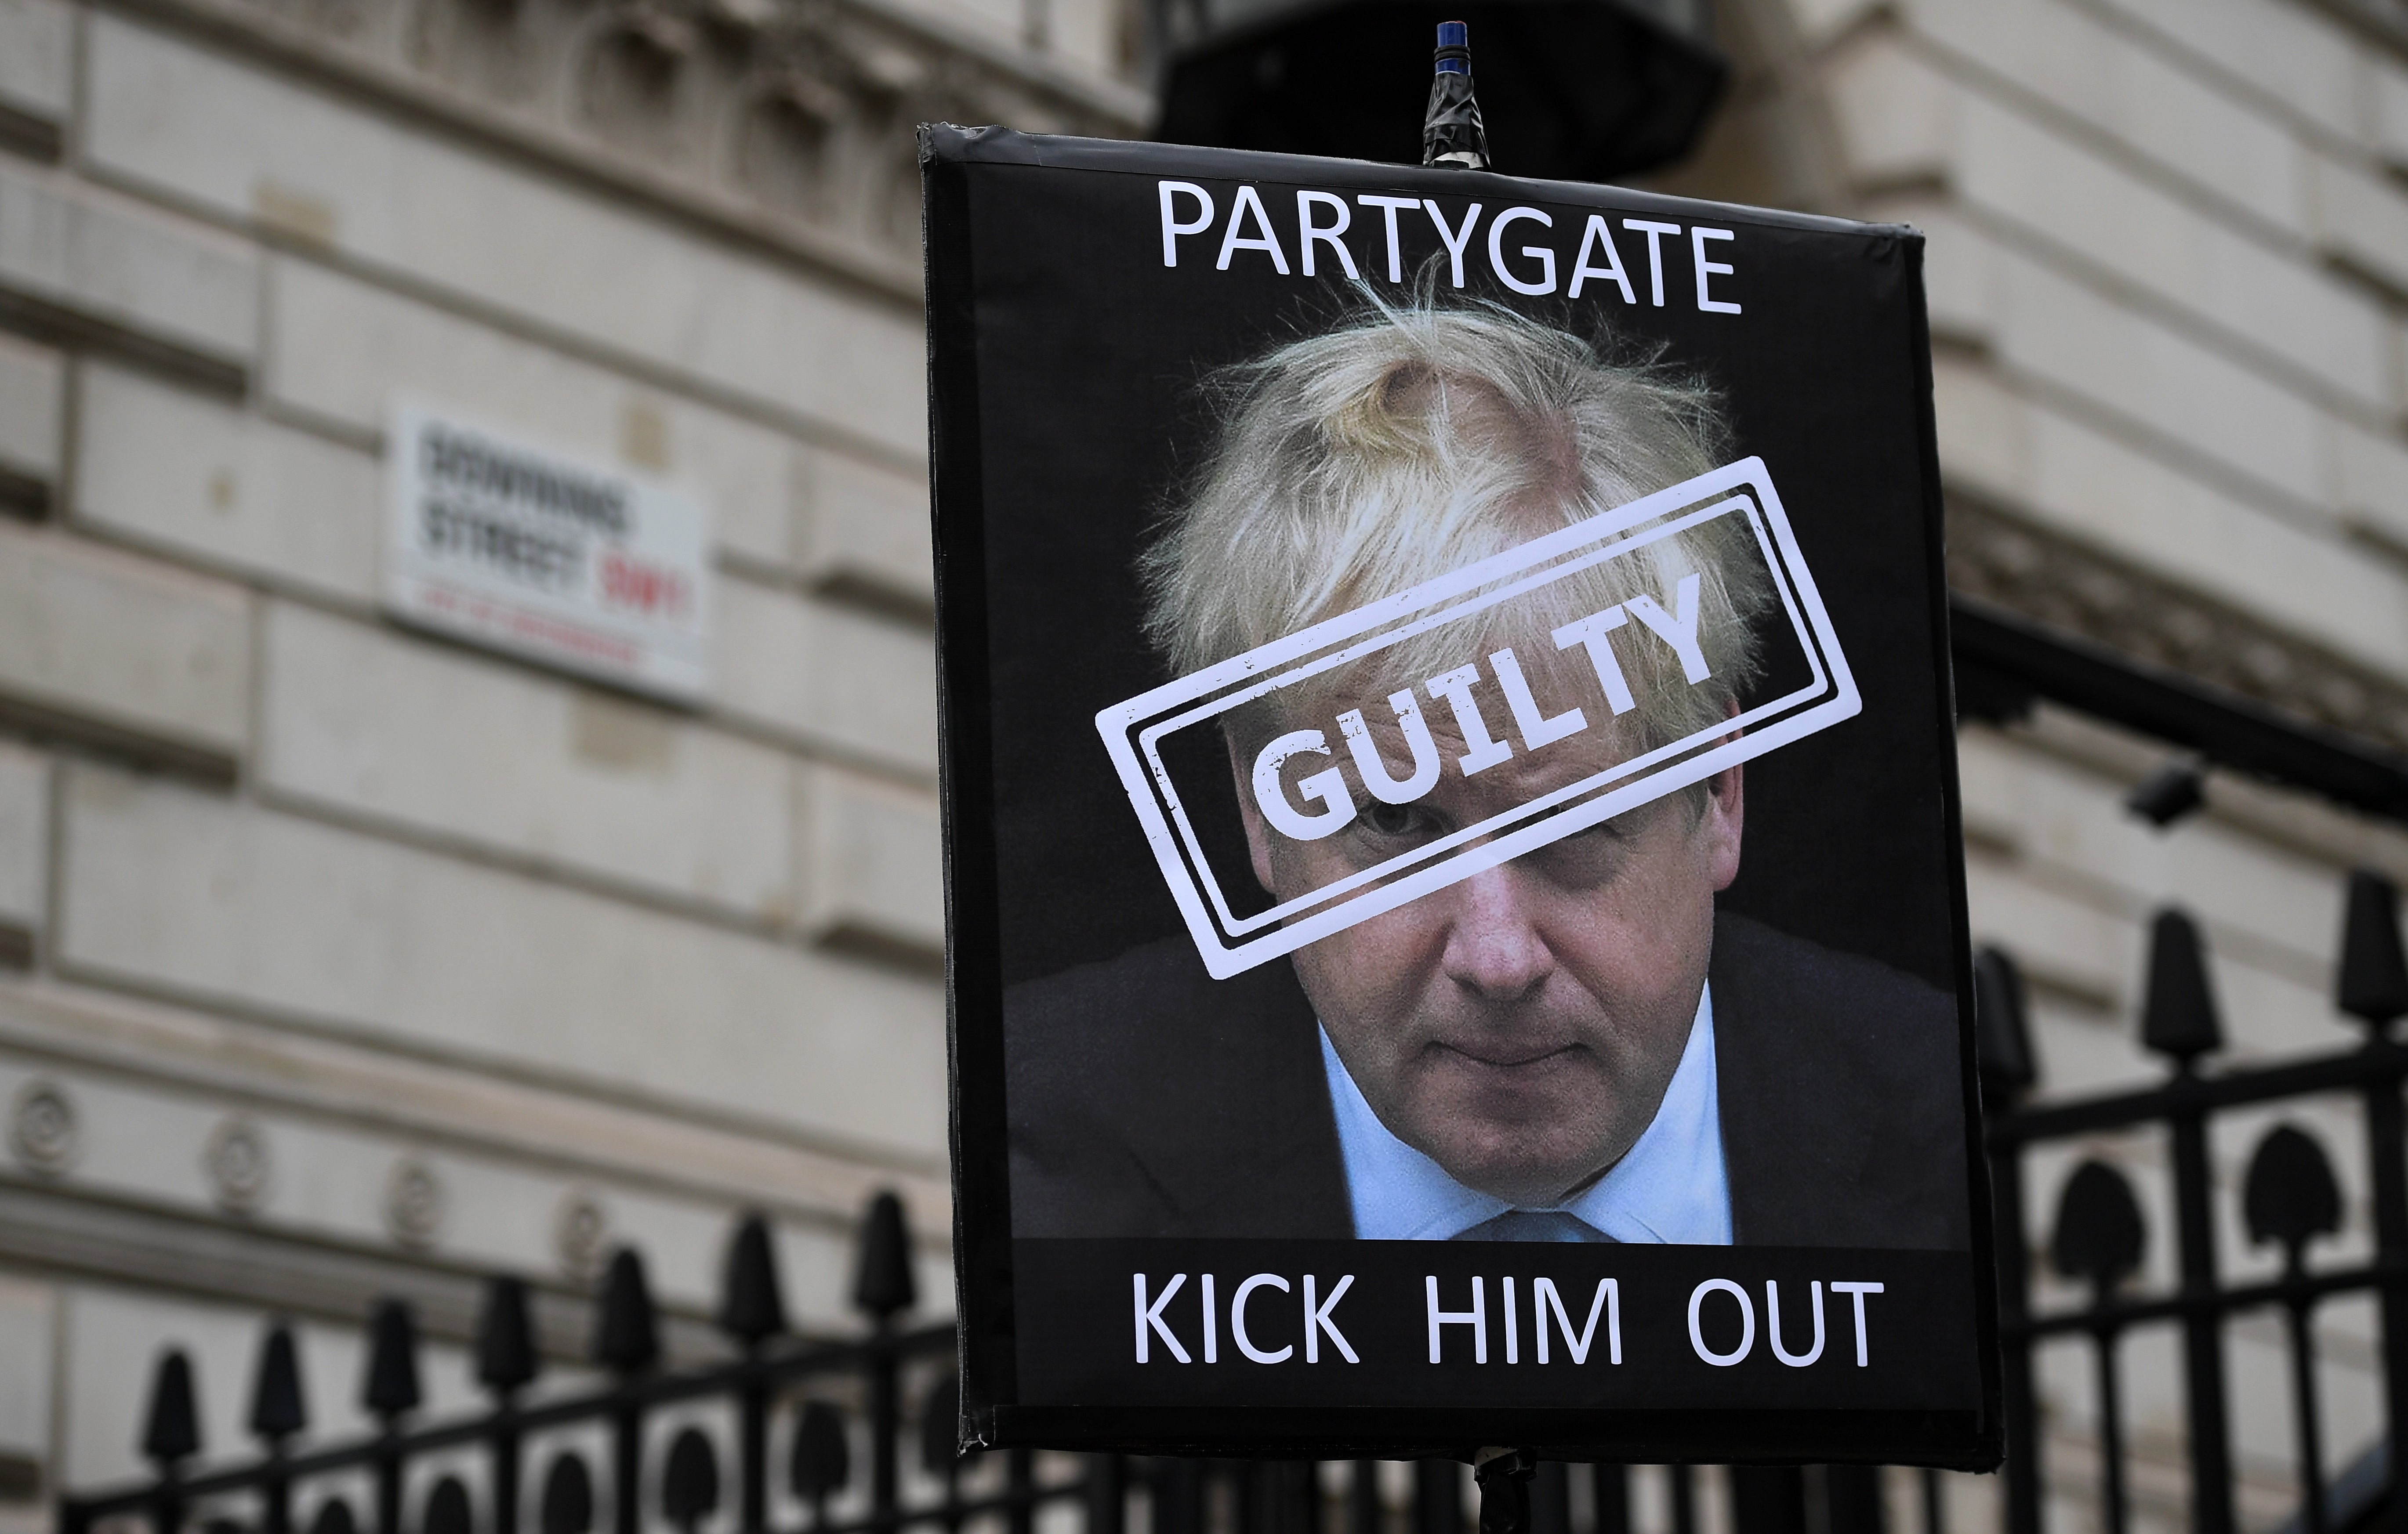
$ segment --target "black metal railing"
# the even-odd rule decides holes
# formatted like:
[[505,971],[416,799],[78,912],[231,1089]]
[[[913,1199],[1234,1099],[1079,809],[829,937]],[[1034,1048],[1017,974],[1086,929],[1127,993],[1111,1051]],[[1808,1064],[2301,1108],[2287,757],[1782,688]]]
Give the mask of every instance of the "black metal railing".
[[[2100,1527],[2122,1534],[2131,1519],[2118,1358],[2127,1332],[2169,1326],[2180,1333],[2190,1527],[2201,1534],[2229,1534],[2236,1527],[2225,1333],[2233,1317],[2266,1311],[2284,1317],[2295,1469],[2302,1498],[2294,1525],[2307,1534],[2327,1534],[2337,1523],[2328,1500],[2314,1312],[2335,1297],[2358,1292],[2377,1297],[2390,1465],[2408,1428],[2408,1166],[2403,1166],[2401,1082],[2408,1077],[2408,1050],[2388,1029],[2408,1009],[2408,983],[2392,884],[2363,870],[2350,877],[2335,1003],[2367,1030],[2361,1047],[2269,1067],[2217,1072],[2206,1061],[2225,1041],[2197,924],[2176,908],[2158,911],[2153,924],[2141,1041],[2171,1065],[2166,1081],[2143,1090],[2017,1109],[2010,1105],[2034,1082],[2016,968],[2002,953],[1985,951],[1976,965],[2006,1352],[2009,1534],[2036,1534],[2042,1526],[2042,1441],[2033,1386],[2034,1351],[2054,1339],[2087,1337],[2092,1353]],[[2219,1273],[2219,1197],[2208,1147],[2217,1115],[2340,1094],[2362,1103],[2373,1259],[2325,1267],[2309,1262],[2310,1248],[2343,1228],[2344,1200],[2321,1140],[2297,1124],[2277,1124],[2259,1139],[2237,1194],[2241,1228],[2252,1243],[2280,1251],[2279,1277],[2236,1284]],[[2024,1164],[2032,1148],[2136,1130],[2162,1136],[2173,1213],[2176,1279],[2155,1294],[2129,1291],[2147,1242],[2141,1205],[2126,1174],[2105,1159],[2084,1160],[2062,1185],[2045,1256],[2056,1272],[2088,1288],[2086,1305],[2034,1309]],[[2399,1514],[2386,1504],[2352,1507],[2344,1522],[2362,1527]]]
[[[2158,911],[2152,927],[2141,1042],[2170,1064],[2167,1079],[2148,1090],[2025,1105],[2037,1078],[2015,964],[1995,949],[1976,963],[1977,1008],[1998,1245],[2008,1441],[2004,1476],[2006,1534],[2038,1534],[2043,1526],[2043,1432],[2033,1371],[2038,1350],[2064,1340],[2089,1339],[2100,1528],[2123,1534],[2132,1516],[2120,1357],[2127,1332],[2169,1326],[2179,1333],[2187,1495],[2181,1520],[2200,1534],[2233,1534],[2236,1482],[2224,1342],[2231,1320],[2270,1310],[2284,1318],[2299,1505],[2285,1534],[2408,1534],[2408,1499],[2393,1495],[2393,1470],[2408,1457],[2408,1168],[2401,1096],[2408,1049],[2389,1032],[2408,1005],[2395,890],[2386,880],[2364,870],[2350,875],[2334,1004],[2365,1028],[2362,1047],[2260,1068],[2214,1069],[2223,1037],[2196,923],[2177,909]],[[2162,829],[2202,807],[2201,779],[2209,768],[2313,796],[2355,813],[2408,825],[2408,760],[2363,739],[2289,718],[2258,702],[1958,595],[1950,604],[1959,716],[2012,724],[2044,700],[2179,747],[2184,753],[2133,789],[2126,807]],[[2372,1260],[2328,1267],[2309,1263],[2310,1248],[2342,1231],[2344,1212],[2323,1143],[2298,1125],[2278,1125],[2259,1140],[2240,1190],[2240,1229],[2254,1244],[2280,1249],[2279,1279],[2230,1284],[2220,1272],[2216,1186],[2209,1156],[2210,1130],[2223,1116],[2339,1095],[2361,1104]],[[2025,1187],[2032,1154],[2135,1132],[2161,1139],[2171,1185],[2176,1278],[2154,1295],[2130,1289],[2145,1254],[2147,1230],[2127,1173],[2104,1160],[2086,1160],[2062,1186],[2044,1255],[2058,1274],[2088,1288],[2088,1305],[2037,1311],[2032,1300],[2035,1263]],[[2376,1298],[2383,1431],[2344,1473],[2328,1481],[2313,1314],[2318,1308],[2353,1292]]]
[[[936,1521],[956,1529],[970,1516],[1001,1510],[1019,1531],[1035,1504],[1065,1493],[1020,1482],[1003,1496],[962,1496],[953,1455],[951,1398],[926,1406],[925,1453],[946,1495],[930,1507],[907,1511],[899,1494],[904,1374],[916,1363],[935,1366],[948,1393],[954,1336],[949,1324],[905,1329],[896,1323],[915,1301],[909,1237],[898,1200],[881,1194],[867,1211],[853,1299],[871,1323],[860,1339],[812,1342],[790,1340],[767,1227],[757,1215],[740,1221],[729,1250],[717,1323],[736,1355],[727,1362],[684,1370],[661,1370],[660,1324],[638,1252],[615,1252],[597,1293],[590,1360],[608,1377],[601,1388],[540,1399],[525,1398],[540,1369],[526,1283],[507,1275],[489,1281],[471,1354],[473,1379],[491,1398],[488,1411],[455,1421],[410,1425],[423,1400],[417,1326],[406,1301],[382,1299],[371,1313],[360,1403],[381,1429],[353,1441],[292,1451],[306,1427],[297,1343],[287,1325],[266,1329],[255,1369],[249,1425],[261,1451],[245,1463],[198,1472],[188,1468],[202,1447],[192,1368],[184,1352],[170,1348],[158,1360],[140,1449],[157,1472],[141,1485],[60,1500],[60,1534],[95,1534],[115,1520],[137,1517],[160,1534],[198,1527],[216,1534],[292,1534],[295,1501],[311,1490],[366,1482],[365,1518],[342,1489],[314,1497],[308,1534],[520,1534],[530,1445],[561,1439],[549,1455],[536,1505],[539,1534],[595,1534],[597,1499],[614,1534],[637,1534],[646,1527],[647,1487],[661,1520],[687,1534],[721,1512],[721,1444],[700,1426],[684,1425],[652,1455],[646,1428],[663,1410],[706,1402],[733,1419],[736,1520],[746,1531],[769,1528],[772,1419],[783,1420],[785,1486],[810,1514],[801,1527],[829,1534],[866,1534]],[[867,1439],[868,1476],[861,1512],[832,1517],[831,1503],[853,1486],[853,1414]],[[580,1428],[600,1428],[608,1442],[601,1493],[584,1450],[571,1442]],[[457,1465],[461,1450],[479,1451],[482,1484],[473,1496]],[[408,1505],[414,1468],[432,1463],[443,1471]]]

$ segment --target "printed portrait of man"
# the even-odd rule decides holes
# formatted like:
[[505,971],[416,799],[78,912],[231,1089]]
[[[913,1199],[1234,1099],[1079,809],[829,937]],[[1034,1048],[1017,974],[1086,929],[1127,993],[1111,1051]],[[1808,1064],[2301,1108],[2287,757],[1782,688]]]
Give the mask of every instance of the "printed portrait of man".
[[[1226,980],[1211,979],[1184,937],[1011,988],[1005,1000],[1013,1233],[1023,1237],[1277,1237],[1964,1248],[1969,1242],[1956,1005],[1938,989],[1867,958],[1826,949],[1717,906],[1742,868],[1748,824],[1744,768],[1736,765],[1596,825],[1480,870]],[[1171,676],[1186,675],[1705,473],[1733,455],[1712,390],[1503,308],[1424,303],[1371,310],[1281,348],[1228,377],[1215,451],[1167,514],[1141,560],[1149,635]],[[1744,518],[1707,519],[1483,614],[1484,632],[1431,631],[1235,709],[1222,722],[1252,878],[1284,903],[1617,764],[1729,724],[1766,667],[1757,622],[1780,598]]]

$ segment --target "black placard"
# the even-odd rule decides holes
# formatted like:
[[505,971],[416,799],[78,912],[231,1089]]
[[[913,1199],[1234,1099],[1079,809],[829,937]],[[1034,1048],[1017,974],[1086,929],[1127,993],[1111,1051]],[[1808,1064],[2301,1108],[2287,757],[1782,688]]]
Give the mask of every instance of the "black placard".
[[1604,1459],[1884,1460],[1987,1468],[1999,1457],[1994,1305],[1976,1096],[1920,239],[1913,231],[1499,176],[937,127],[924,131],[953,1064],[955,1211],[966,1441],[1202,1452],[1463,1454],[1488,1443]]

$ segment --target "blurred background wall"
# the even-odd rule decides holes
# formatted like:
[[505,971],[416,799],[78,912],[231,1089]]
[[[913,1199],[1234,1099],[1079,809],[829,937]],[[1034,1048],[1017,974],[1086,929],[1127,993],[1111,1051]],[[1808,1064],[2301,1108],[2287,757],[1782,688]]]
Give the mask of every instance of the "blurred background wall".
[[[597,1268],[622,1241],[646,1252],[678,1353],[699,1355],[723,1240],[740,1210],[770,1213],[800,1325],[841,1331],[852,1220],[871,1189],[899,1189],[920,1232],[924,1291],[946,1307],[944,1060],[913,123],[932,119],[1125,136],[1153,122],[1158,22],[1121,0],[0,0],[0,1530],[46,1528],[52,1492],[131,1472],[150,1359],[170,1340],[193,1350],[209,1442],[235,1449],[263,1315],[296,1320],[320,1428],[353,1428],[360,1319],[374,1295],[410,1296],[435,1340],[434,1407],[470,1398],[458,1356],[480,1274],[528,1275],[555,1351],[574,1356]],[[1964,592],[2397,750],[2408,741],[2408,7],[2398,0],[1718,0],[1707,21],[1733,78],[1699,147],[1650,182],[1678,192],[1914,222],[1927,231],[1954,580]],[[2238,1058],[2347,1042],[2328,1001],[2344,867],[2408,874],[2408,837],[2299,798],[2214,778],[2204,812],[2160,833],[2119,808],[2157,749],[2047,708],[1962,736],[1975,926],[2025,967],[2046,1093],[2156,1080],[2132,1033],[2148,913],[2179,899],[2202,920]],[[716,676],[698,707],[673,708],[394,625],[378,607],[383,424],[402,395],[692,488],[716,518]],[[2286,1516],[2294,1484],[2272,1326],[2232,1358],[2249,1526]],[[2180,1420],[2172,1346],[2134,1351],[2143,1521],[2180,1526]],[[2376,1429],[2368,1311],[2325,1312],[2335,1469]],[[2065,1527],[2087,1516],[2086,1377],[2073,1356],[2045,1382]],[[1986,1527],[1992,1488],[1952,1477],[1951,1517]],[[2139,1140],[2094,1148],[2146,1172],[2161,1153]]]

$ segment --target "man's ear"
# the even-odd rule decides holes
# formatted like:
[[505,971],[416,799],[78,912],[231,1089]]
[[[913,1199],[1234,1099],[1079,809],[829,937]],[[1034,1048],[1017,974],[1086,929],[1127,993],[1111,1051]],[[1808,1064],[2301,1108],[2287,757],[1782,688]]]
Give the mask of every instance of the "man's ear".
[[1704,849],[1714,890],[1721,891],[1734,882],[1740,870],[1743,812],[1743,767],[1735,765],[1706,780],[1707,802],[1696,833],[1708,840]]
[[1253,868],[1261,886],[1268,892],[1276,894],[1272,872],[1268,828],[1253,798],[1249,767],[1237,742],[1231,739],[1227,744],[1236,796],[1244,827]]
[[[1698,836],[1709,839],[1705,851],[1714,891],[1724,890],[1737,878],[1741,866],[1744,801],[1743,765],[1734,765],[1706,781],[1707,806],[1697,828]],[[1727,707],[1734,717],[1740,710],[1736,698]],[[1729,738],[1736,738],[1741,732],[1735,729]]]

